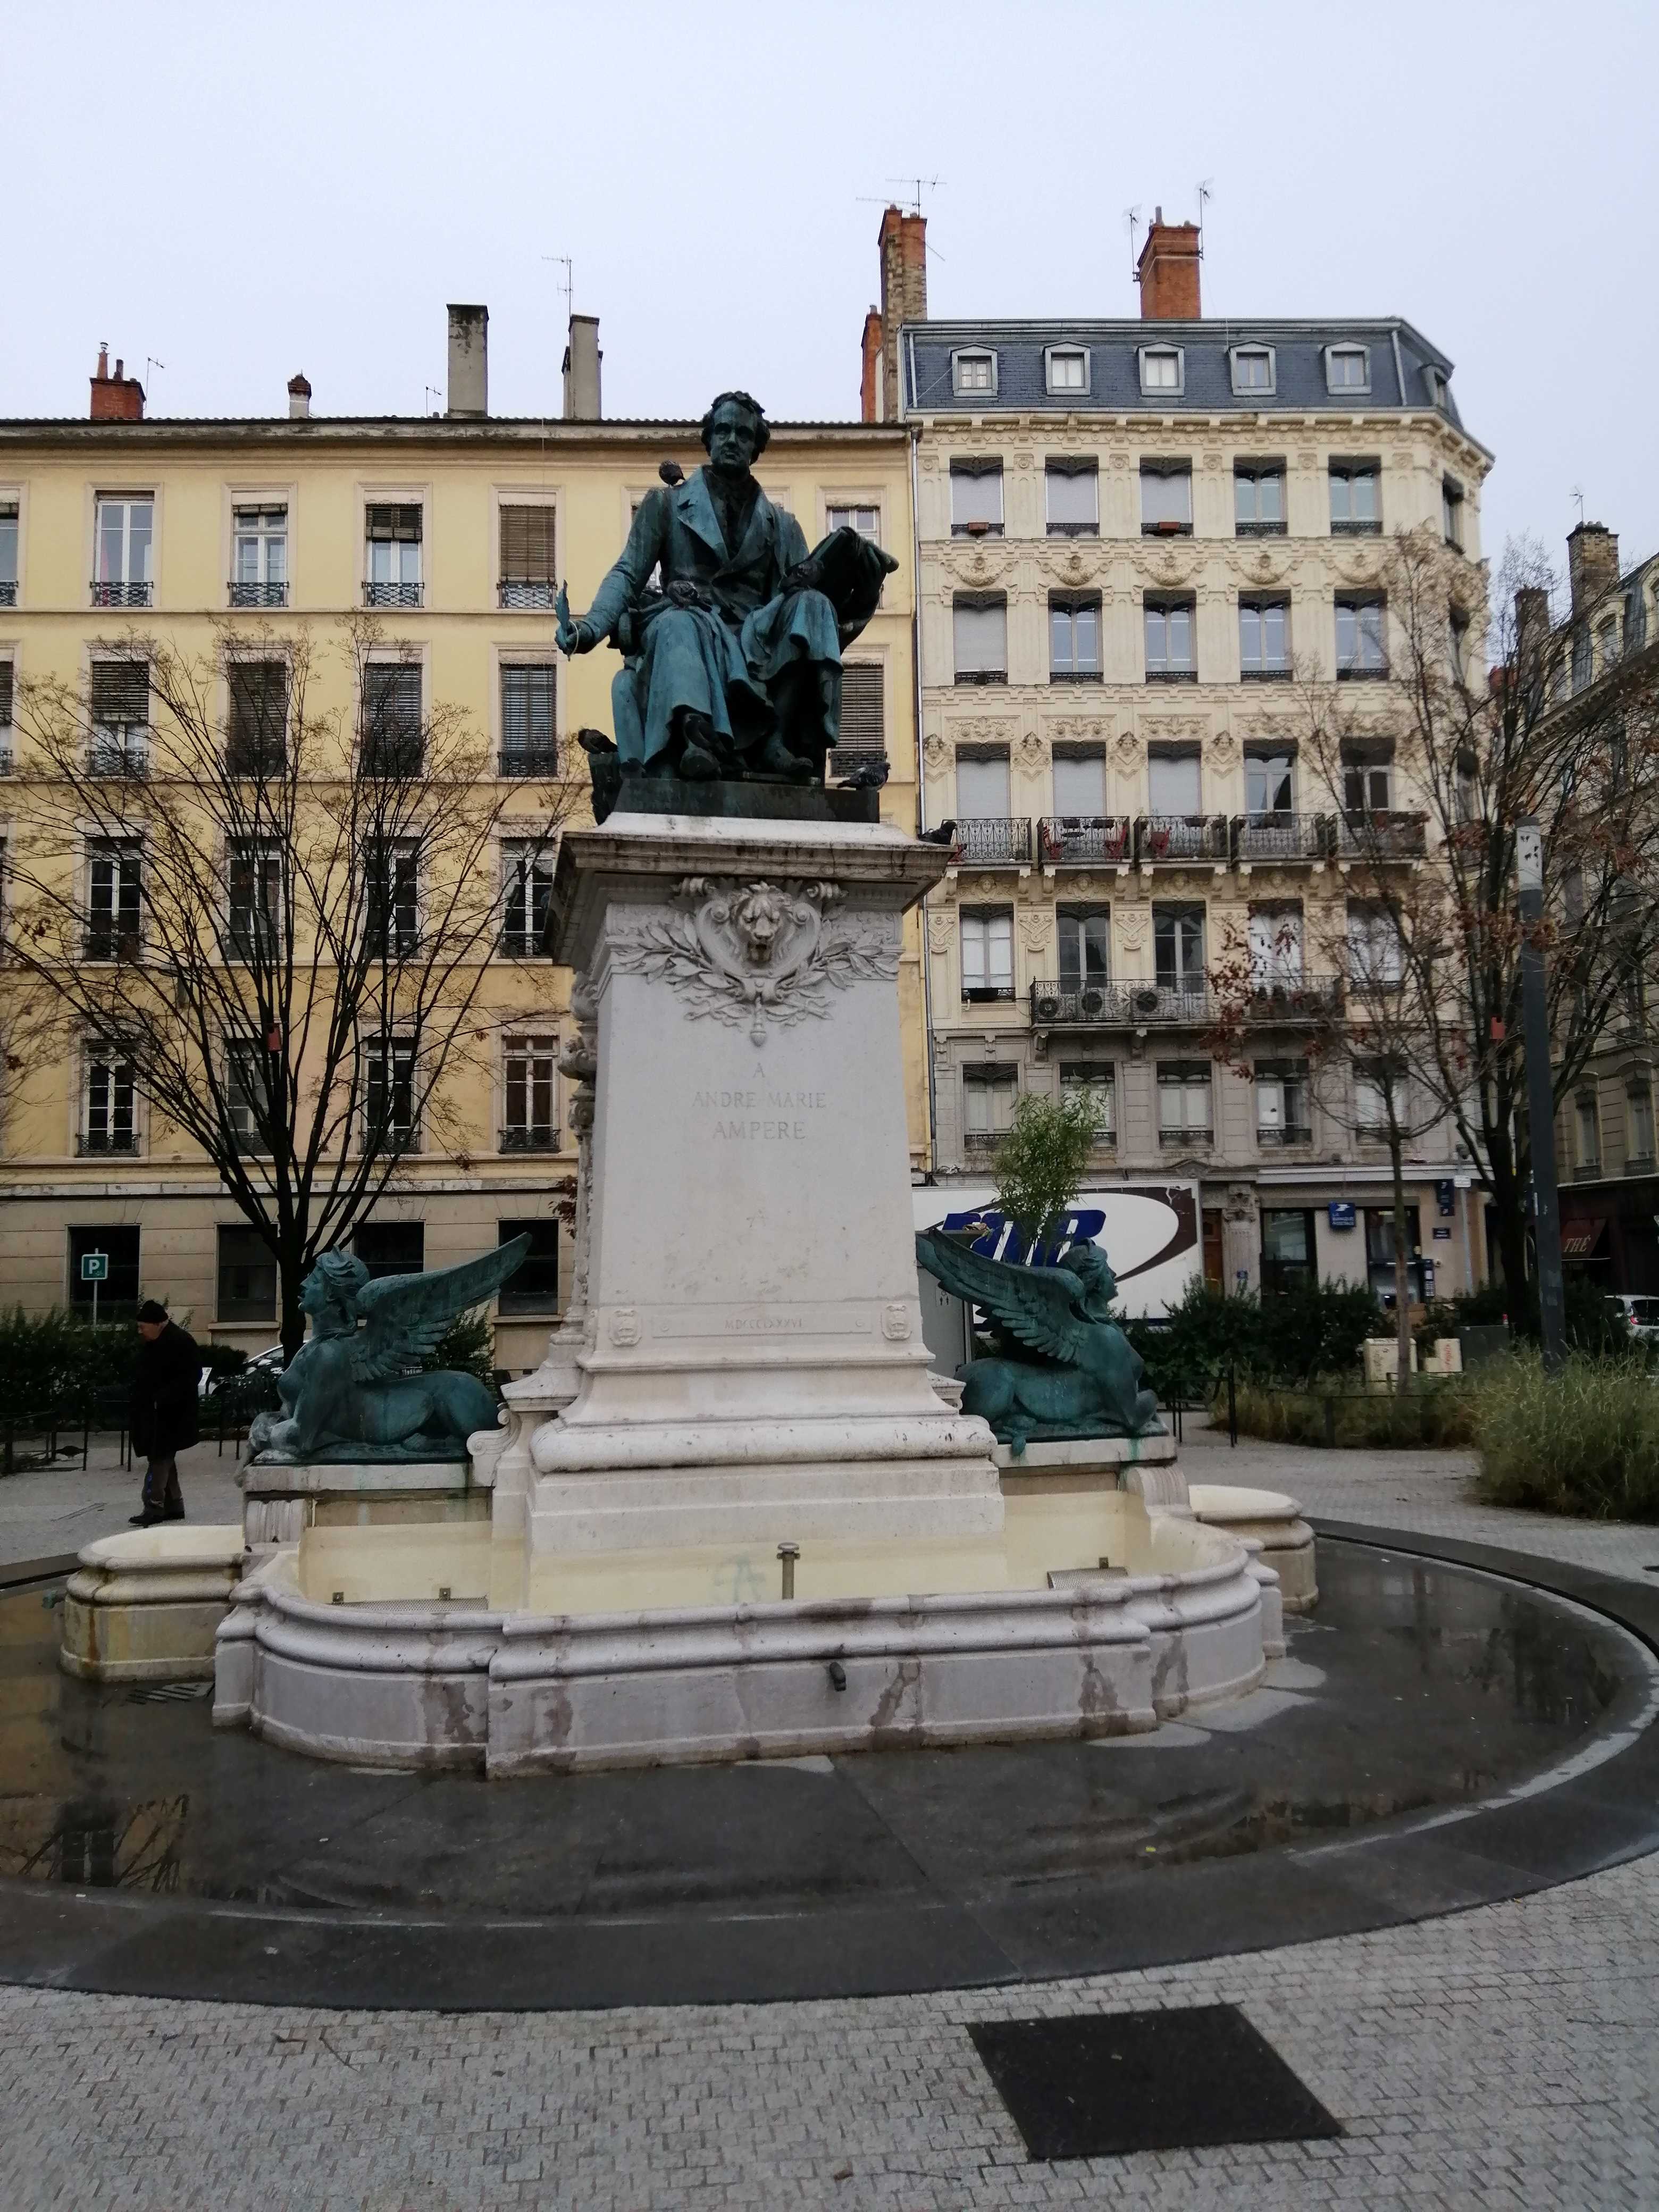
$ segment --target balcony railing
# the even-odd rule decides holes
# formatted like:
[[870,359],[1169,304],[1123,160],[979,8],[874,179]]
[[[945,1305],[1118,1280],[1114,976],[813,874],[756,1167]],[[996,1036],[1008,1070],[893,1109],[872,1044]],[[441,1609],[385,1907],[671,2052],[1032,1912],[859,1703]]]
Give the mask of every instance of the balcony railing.
[[1159,1148],[1180,1150],[1208,1149],[1214,1144],[1213,1127],[1188,1127],[1170,1128],[1161,1127],[1158,1133]]
[[224,757],[226,775],[238,779],[255,780],[283,777],[287,768],[285,742],[274,738],[266,742],[257,738],[239,737],[227,744]]
[[1335,818],[1338,854],[1345,859],[1409,860],[1425,856],[1426,817],[1420,812],[1375,811],[1364,813],[1350,813]]
[[1232,824],[1232,846],[1235,860],[1243,863],[1303,861],[1313,862],[1327,857],[1329,842],[1325,817],[1274,812],[1268,814],[1235,817]]
[[970,1131],[964,1132],[963,1139],[964,1148],[970,1151],[987,1152],[993,1151],[1007,1133],[1004,1131]]
[[82,939],[82,957],[90,963],[132,962],[139,957],[142,939],[137,928],[106,927],[87,929]]
[[1333,519],[1329,526],[1331,536],[1376,536],[1381,534],[1382,525],[1379,518],[1365,519]]
[[364,1133],[365,1149],[372,1146],[382,1152],[395,1150],[406,1156],[419,1156],[422,1148],[422,1137],[420,1128],[393,1123],[378,1125],[372,1121],[366,1123]]
[[1289,663],[1261,663],[1241,667],[1241,680],[1246,683],[1290,683],[1293,675],[1293,669]]
[[142,780],[149,775],[149,751],[148,744],[94,735],[88,750],[88,774],[91,776],[112,780]]
[[289,587],[286,581],[231,580],[228,586],[228,605],[233,609],[283,609],[288,605]]
[[151,605],[153,587],[150,581],[122,581],[94,580],[90,585],[91,604],[94,607],[112,608],[147,608]]
[[1033,1024],[1043,1027],[1086,1026],[1119,1028],[1159,1026],[1206,1027],[1212,1019],[1210,994],[1206,987],[1181,988],[1152,982],[1119,983],[1089,981],[1077,984],[1064,981],[1034,982],[1030,988],[1030,1009]]
[[550,580],[520,580],[503,578],[498,580],[498,606],[504,610],[550,610],[555,604],[556,586]]
[[0,777],[9,776],[13,773],[14,764],[14,757],[11,746],[8,744],[0,744]]
[[954,683],[958,686],[1005,685],[1009,682],[1006,669],[959,669],[955,672]]
[[1304,1125],[1286,1123],[1276,1127],[1259,1127],[1256,1133],[1258,1147],[1265,1149],[1276,1149],[1312,1146],[1313,1138],[1311,1127]]
[[411,609],[422,606],[423,586],[421,582],[398,582],[366,580],[363,585],[363,603],[366,607],[388,609]]
[[1133,824],[1129,817],[1042,817],[1038,823],[1038,852],[1044,866],[1127,866],[1133,856]]
[[957,819],[951,863],[957,867],[1001,867],[1030,866],[1032,854],[1032,824],[1029,818],[979,818]]
[[553,1153],[561,1150],[561,1132],[553,1125],[520,1125],[503,1128],[499,1133],[499,1149],[501,1153]]
[[1186,666],[1165,665],[1146,668],[1146,684],[1197,684],[1198,673],[1195,665]]
[[1003,984],[963,984],[961,994],[963,1004],[985,1004],[1012,1001],[1016,996],[1013,983]]
[[13,607],[17,604],[18,583],[15,578],[0,579],[0,606]]
[[1071,667],[1051,667],[1049,679],[1050,686],[1060,686],[1072,684],[1098,684],[1103,683],[1103,671],[1099,667],[1074,666]]
[[1336,975],[1302,975],[1255,982],[1244,1004],[1244,1018],[1252,1023],[1296,1024],[1319,1022],[1340,1014],[1344,1003],[1344,979]]
[[1224,862],[1229,859],[1229,825],[1225,817],[1151,815],[1135,818],[1136,859],[1143,865],[1176,865],[1206,861]]
[[556,775],[558,769],[558,751],[556,744],[527,746],[502,750],[499,757],[499,775],[504,778],[526,778]]
[[1283,520],[1276,520],[1250,519],[1236,521],[1235,531],[1236,537],[1253,538],[1285,536],[1287,532],[1287,525]]
[[503,927],[501,939],[501,949],[504,957],[511,958],[547,958],[551,957],[551,921],[538,927]]
[[76,1148],[79,1156],[135,1155],[138,1150],[137,1134],[135,1131],[118,1129],[87,1129],[77,1133]]

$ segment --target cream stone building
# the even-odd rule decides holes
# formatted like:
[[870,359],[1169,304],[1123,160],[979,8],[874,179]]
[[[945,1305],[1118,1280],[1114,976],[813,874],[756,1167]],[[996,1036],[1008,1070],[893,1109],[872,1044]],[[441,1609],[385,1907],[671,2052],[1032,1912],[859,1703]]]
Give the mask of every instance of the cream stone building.
[[[579,727],[611,728],[609,648],[567,664],[554,652],[553,593],[562,578],[580,611],[622,547],[634,507],[669,459],[690,471],[702,460],[695,423],[602,420],[597,325],[573,317],[562,414],[507,421],[488,414],[486,310],[451,308],[448,408],[434,417],[330,417],[295,377],[285,415],[244,422],[145,419],[141,386],[101,357],[88,419],[0,422],[0,830],[16,854],[46,802],[21,703],[33,682],[68,684],[133,762],[131,839],[77,855],[88,959],[133,955],[125,925],[142,897],[149,695],[125,640],[147,634],[180,653],[233,660],[301,629],[324,642],[345,616],[371,610],[412,714],[459,709],[483,738],[507,799],[492,866],[513,878],[512,831],[554,789],[570,823],[588,819]],[[258,1349],[274,1338],[277,1290],[270,1259],[197,1147],[149,1107],[132,1077],[85,1036],[64,1055],[14,1071],[0,1123],[0,1243],[7,1295],[33,1310],[92,1302],[81,1258],[103,1252],[102,1310],[121,1314],[141,1295],[161,1297],[199,1335]],[[379,1270],[441,1267],[528,1228],[533,1253],[497,1316],[496,1360],[514,1371],[536,1364],[563,1298],[569,1255],[557,1208],[576,1161],[560,1053],[568,1029],[568,975],[526,962],[524,941],[485,975],[479,1005],[490,1072],[457,1075],[445,1100],[444,1137],[423,1132],[356,1243]],[[883,813],[908,828],[916,817],[909,438],[899,425],[777,423],[758,476],[812,540],[842,521],[878,538],[901,557],[878,614],[848,655],[842,757],[884,751],[892,765]],[[914,1169],[930,1165],[920,934],[913,921],[902,968]],[[532,940],[547,860],[501,914],[504,932]],[[19,979],[0,969],[0,1024]],[[218,700],[234,741],[228,670]],[[357,702],[326,695],[347,729]],[[322,693],[349,678],[319,662]]]
[[[1090,1085],[1103,1108],[1097,1183],[1198,1183],[1206,1273],[1230,1285],[1330,1276],[1392,1286],[1389,1172],[1384,1147],[1344,1133],[1310,1101],[1300,1054],[1309,1012],[1333,1003],[1342,979],[1315,971],[1313,950],[1366,928],[1347,893],[1355,846],[1345,811],[1383,817],[1402,868],[1434,864],[1387,678],[1393,633],[1382,583],[1387,537],[1426,526],[1470,565],[1480,562],[1480,491],[1491,457],[1462,427],[1447,358],[1403,320],[1203,319],[1196,228],[1155,222],[1141,256],[1139,319],[941,322],[927,319],[922,220],[890,208],[881,228],[883,301],[866,319],[864,410],[909,423],[915,439],[923,824],[954,823],[954,866],[927,912],[932,1103],[938,1179],[975,1179],[1021,1092]],[[1471,1171],[1446,1129],[1413,1148],[1407,1198],[1416,1214],[1413,1293],[1458,1291],[1484,1273]],[[1352,685],[1348,703],[1364,736],[1344,758],[1340,799],[1297,752],[1291,677],[1310,669]],[[1212,969],[1230,945],[1248,945],[1261,989],[1246,1076],[1208,1055]]]

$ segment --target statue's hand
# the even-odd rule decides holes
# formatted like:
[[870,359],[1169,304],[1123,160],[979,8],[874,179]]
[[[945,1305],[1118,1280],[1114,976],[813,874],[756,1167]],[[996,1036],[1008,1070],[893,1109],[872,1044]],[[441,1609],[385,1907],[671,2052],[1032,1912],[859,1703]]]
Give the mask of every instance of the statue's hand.
[[555,601],[556,625],[556,642],[559,649],[568,657],[592,650],[597,641],[594,632],[585,620],[571,621],[567,589],[562,583]]
[[823,579],[820,566],[809,556],[789,569],[783,578],[782,589],[787,592],[822,589]]
[[666,586],[665,596],[672,605],[684,609],[697,608],[710,609],[714,604],[711,593],[694,580],[687,578],[677,578]]

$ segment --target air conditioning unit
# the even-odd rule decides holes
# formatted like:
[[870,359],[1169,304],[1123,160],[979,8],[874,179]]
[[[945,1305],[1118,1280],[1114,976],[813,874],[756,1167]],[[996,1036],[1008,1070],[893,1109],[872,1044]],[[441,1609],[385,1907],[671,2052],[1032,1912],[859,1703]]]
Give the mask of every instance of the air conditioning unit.
[[1084,992],[1081,996],[1082,1011],[1085,1015],[1097,1016],[1103,1011],[1105,1001],[1103,992],[1098,989],[1090,989]]
[[1134,1005],[1137,1012],[1150,1015],[1157,1012],[1160,1005],[1159,994],[1155,988],[1145,987],[1135,992]]
[[1046,996],[1036,999],[1035,1009],[1036,1018],[1044,1021],[1052,1021],[1058,1018],[1059,1011],[1059,1000],[1053,996]]

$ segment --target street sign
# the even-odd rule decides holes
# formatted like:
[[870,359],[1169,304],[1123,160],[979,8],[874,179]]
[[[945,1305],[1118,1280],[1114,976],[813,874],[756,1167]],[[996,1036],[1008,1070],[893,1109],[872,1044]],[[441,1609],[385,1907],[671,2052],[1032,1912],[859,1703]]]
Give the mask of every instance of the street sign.
[[81,1279],[85,1282],[103,1282],[108,1278],[108,1254],[97,1251],[88,1251],[82,1255],[80,1263]]
[[1330,1201],[1328,1207],[1328,1216],[1330,1227],[1334,1230],[1350,1231],[1356,1227],[1356,1208],[1352,1201]]

